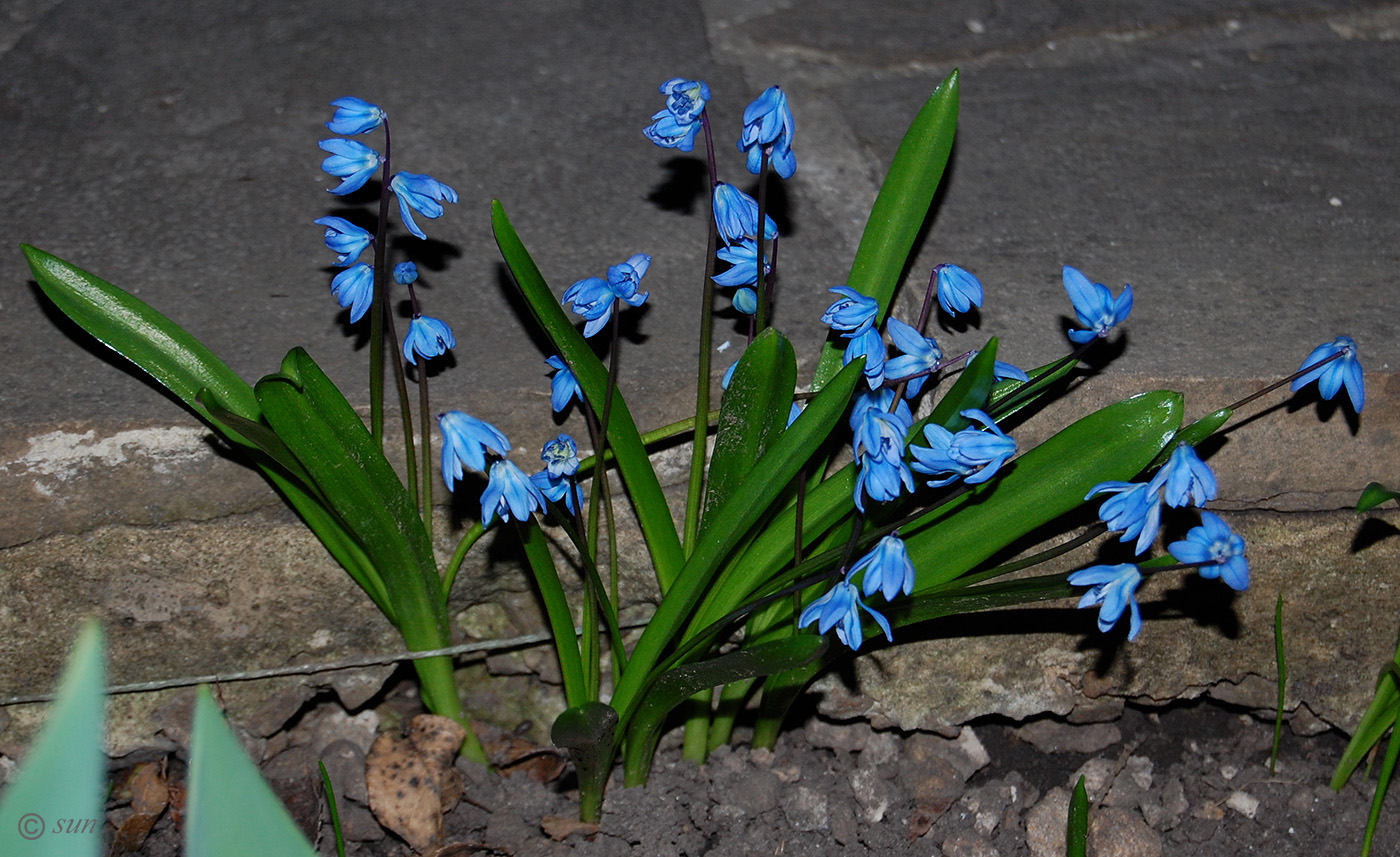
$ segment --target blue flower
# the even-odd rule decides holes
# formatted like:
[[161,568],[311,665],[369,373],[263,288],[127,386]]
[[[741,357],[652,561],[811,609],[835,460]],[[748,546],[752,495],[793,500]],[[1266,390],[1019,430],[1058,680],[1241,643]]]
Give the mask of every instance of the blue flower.
[[573,303],[572,310],[587,320],[584,332],[585,337],[591,337],[604,327],[610,319],[615,300],[622,299],[632,306],[640,306],[649,296],[648,292],[637,293],[637,288],[651,261],[651,257],[645,254],[635,254],[627,262],[609,267],[607,280],[593,276],[576,282],[564,292],[562,303]]
[[955,433],[942,426],[932,423],[925,426],[923,431],[928,447],[912,446],[910,451],[914,458],[913,469],[929,475],[947,473],[949,477],[928,481],[929,487],[942,487],[962,478],[970,485],[988,481],[1016,451],[1016,441],[1001,430],[988,415],[978,409],[967,409],[960,412],[963,417],[982,424],[989,432],[974,428],[968,428]]
[[504,459],[491,464],[487,487],[481,496],[483,528],[489,527],[497,514],[505,523],[513,519],[524,522],[533,511],[545,508],[546,500],[539,487],[513,462]]
[[858,357],[865,357],[863,372],[866,382],[871,389],[875,389],[883,385],[886,356],[886,345],[878,330],[872,327],[853,337],[843,353],[843,365],[847,365]]
[[323,160],[322,169],[331,175],[342,179],[342,183],[334,189],[328,189],[332,194],[345,195],[360,189],[380,166],[381,158],[377,151],[356,141],[336,138],[319,142],[319,148],[332,154]]
[[547,471],[552,477],[573,476],[577,471],[580,464],[577,454],[577,446],[570,435],[561,433],[556,439],[547,442],[542,448],[541,459],[547,466]]
[[1290,388],[1294,393],[1314,380],[1318,381],[1319,392],[1324,399],[1331,400],[1341,388],[1345,387],[1355,411],[1359,413],[1364,406],[1364,376],[1358,357],[1357,346],[1354,340],[1345,336],[1340,336],[1331,342],[1320,346],[1313,350],[1304,361],[1299,371],[1339,353],[1344,355],[1324,365],[1314,368],[1292,381]]
[[710,91],[706,83],[682,78],[673,78],[660,85],[660,91],[667,96],[667,108],[652,115],[653,124],[642,130],[644,135],[658,146],[688,152],[693,149],[695,137],[701,126],[700,117],[710,97]]
[[799,617],[799,626],[804,627],[817,621],[819,633],[825,634],[834,627],[839,640],[853,650],[858,650],[864,638],[859,610],[863,610],[876,620],[888,640],[892,642],[892,632],[890,624],[884,616],[865,605],[860,599],[856,587],[844,580],[835,584],[830,591],[810,604]]
[[416,264],[410,261],[395,264],[392,275],[395,282],[401,285],[409,285],[415,282],[418,278],[418,270]]
[[1135,640],[1141,629],[1142,623],[1139,607],[1136,601],[1136,591],[1143,577],[1135,564],[1126,563],[1114,565],[1097,565],[1069,574],[1067,580],[1071,585],[1093,587],[1082,596],[1077,606],[1082,608],[1101,604],[1098,619],[1098,626],[1101,632],[1107,632],[1118,622],[1126,607],[1130,612],[1129,641]]
[[552,356],[545,361],[550,367],[557,370],[551,380],[551,404],[553,412],[559,413],[566,409],[571,399],[577,398],[582,404],[584,400],[581,388],[576,378],[565,362],[558,356]]
[[[757,284],[757,260],[758,248],[755,240],[746,238],[734,245],[720,248],[716,255],[722,260],[731,264],[731,268],[712,278],[717,285],[728,287]],[[770,272],[771,268],[765,257],[764,272],[765,276]]]
[[454,336],[449,326],[441,320],[419,314],[413,316],[403,343],[403,356],[411,364],[416,365],[414,353],[428,359],[441,355],[456,345]]
[[795,170],[795,157],[791,150],[794,122],[785,95],[779,87],[771,86],[746,107],[743,118],[744,126],[737,148],[747,153],[747,167],[749,172],[756,175],[761,171],[763,149],[771,149],[770,162],[777,173],[783,178],[790,178]]
[[1248,565],[1245,555],[1245,542],[1240,536],[1232,532],[1226,523],[1216,515],[1207,511],[1201,511],[1202,524],[1188,532],[1184,540],[1173,542],[1168,547],[1168,552],[1181,563],[1197,565],[1200,576],[1207,579],[1220,578],[1235,591],[1242,591],[1248,588],[1250,578]]
[[426,239],[426,234],[416,225],[411,212],[416,211],[430,219],[436,219],[445,213],[441,201],[457,203],[458,195],[454,189],[429,176],[399,171],[391,178],[390,185],[398,199],[402,221],[412,234],[421,239]]
[[[757,238],[758,204],[752,197],[729,184],[721,182],[714,187],[713,210],[719,234],[726,245],[748,238]],[[776,225],[770,216],[765,214],[764,238],[770,240],[778,236]]]
[[449,490],[453,490],[455,481],[464,477],[464,467],[483,472],[487,469],[485,455],[487,449],[502,457],[512,448],[505,435],[490,424],[456,410],[439,415],[439,426],[443,436],[441,460],[443,479]]
[[[1012,364],[997,360],[993,367],[993,381],[1001,381],[1011,379],[1027,383],[1030,379],[1027,373]],[[971,350],[966,353],[965,366],[970,365],[980,351]]]
[[1170,507],[1177,508],[1189,505],[1199,507],[1217,497],[1217,481],[1210,468],[1200,459],[1191,446],[1182,443],[1172,453],[1167,462],[1151,480],[1152,487],[1164,489],[1164,500]]
[[821,317],[821,321],[837,331],[841,331],[844,338],[853,338],[864,333],[873,326],[879,311],[878,301],[846,286],[836,286],[827,291],[843,296],[830,305]]
[[903,438],[894,441],[889,434],[881,435],[881,447],[877,450],[871,450],[857,457],[858,472],[856,485],[853,494],[854,503],[861,512],[865,512],[864,497],[880,502],[888,502],[898,497],[902,490],[913,492],[915,486],[913,476],[903,458]]
[[1096,485],[1086,494],[1085,501],[1099,493],[1111,493],[1117,495],[1102,503],[1097,514],[1111,531],[1124,531],[1119,541],[1125,543],[1136,537],[1135,554],[1142,554],[1154,542],[1159,527],[1161,507],[1159,489],[1149,483],[1135,483],[1116,481],[1107,481]]
[[950,315],[966,312],[973,306],[981,307],[984,296],[983,288],[980,282],[974,275],[957,265],[946,263],[935,267],[934,272],[937,282],[937,295],[940,306]]
[[894,533],[881,539],[874,549],[855,562],[850,571],[850,576],[863,572],[862,591],[867,598],[880,591],[887,601],[892,601],[900,592],[908,596],[912,593],[915,581],[915,569],[903,541]]
[[1072,341],[1082,344],[1107,336],[1113,327],[1127,318],[1132,308],[1133,298],[1131,286],[1125,285],[1123,292],[1115,299],[1107,287],[1101,284],[1091,282],[1079,271],[1066,265],[1063,269],[1063,284],[1071,300],[1080,323],[1090,329],[1069,331],[1068,335]]
[[752,288],[744,287],[737,290],[734,295],[732,301],[733,307],[739,312],[748,315],[755,315],[757,310],[758,300],[756,293]]
[[909,380],[906,387],[906,396],[910,398],[916,397],[932,373],[940,367],[942,351],[932,337],[923,337],[919,331],[891,316],[886,323],[886,331],[895,347],[905,353],[888,361],[885,374],[895,381],[911,376],[920,375]]
[[351,323],[358,322],[369,308],[374,297],[374,279],[371,267],[367,264],[360,263],[348,268],[336,275],[332,282],[332,293],[341,307],[349,307],[351,311]]
[[555,503],[563,503],[569,513],[576,514],[578,509],[582,508],[584,502],[582,488],[572,479],[566,476],[560,477],[553,476],[547,469],[530,475],[530,480],[546,499]]
[[[906,400],[901,399],[896,403],[893,389],[882,386],[876,390],[861,392],[855,396],[849,421],[849,425],[855,436],[855,445],[858,450],[862,445],[861,437],[863,424],[869,419],[881,414],[881,419],[893,420],[898,426],[901,438],[908,433],[913,423],[913,415]],[[869,441],[865,446],[875,448],[879,445]]]
[[326,227],[324,240],[329,250],[339,254],[335,265],[346,266],[354,262],[372,242],[373,238],[369,232],[340,217],[321,217],[313,222]]
[[325,124],[334,134],[355,135],[372,130],[382,124],[386,117],[384,111],[376,105],[371,104],[355,97],[341,97],[329,103],[337,108],[331,121]]

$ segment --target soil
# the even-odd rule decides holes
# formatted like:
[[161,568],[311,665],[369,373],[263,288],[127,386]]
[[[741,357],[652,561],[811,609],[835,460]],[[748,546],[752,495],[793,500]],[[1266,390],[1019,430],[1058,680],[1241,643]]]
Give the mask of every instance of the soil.
[[[992,719],[965,727],[955,740],[924,733],[876,732],[863,723],[834,724],[810,715],[782,735],[775,751],[722,747],[701,767],[681,759],[676,733],[664,741],[648,786],[625,790],[614,776],[599,825],[579,825],[571,772],[550,748],[531,748],[509,735],[487,745],[523,761],[499,773],[458,759],[465,797],[445,816],[445,847],[429,854],[448,855],[774,855],[920,855],[924,857],[1006,857],[1062,855],[1069,790],[1083,773],[1092,800],[1089,854],[1101,857],[1230,857],[1234,855],[1358,855],[1374,787],[1361,770],[1339,794],[1326,786],[1347,740],[1336,731],[1302,738],[1284,729],[1275,775],[1268,770],[1273,723],[1211,703],[1184,703],[1156,709],[1128,708],[1113,722],[1073,725],[1051,718],[1016,724]],[[350,740],[329,747],[326,723],[347,721],[339,710],[334,717],[303,716],[293,729],[266,745],[285,748],[262,768],[322,854],[336,853],[316,775],[303,769],[317,741],[337,788],[348,855],[398,857],[414,853],[403,840],[379,826],[365,805],[362,757],[345,749],[364,740],[363,718],[350,729]],[[165,813],[138,852],[155,857],[180,853],[178,823]],[[1372,854],[1400,854],[1400,811],[1391,799],[1382,814]],[[169,763],[171,782],[179,780],[180,762]],[[300,752],[301,768],[288,762]]]

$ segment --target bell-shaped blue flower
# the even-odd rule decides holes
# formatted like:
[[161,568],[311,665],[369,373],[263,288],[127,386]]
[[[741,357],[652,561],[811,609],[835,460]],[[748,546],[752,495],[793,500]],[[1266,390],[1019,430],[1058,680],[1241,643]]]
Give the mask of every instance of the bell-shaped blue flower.
[[747,287],[743,287],[735,291],[732,301],[733,307],[741,313],[752,316],[756,314],[758,305],[758,300],[757,293],[752,289]]
[[412,215],[413,210],[430,219],[436,219],[444,213],[442,202],[458,203],[458,195],[454,189],[427,175],[399,172],[392,177],[390,185],[398,200],[402,221],[412,234],[421,239],[426,239],[426,235],[417,225]]
[[1106,481],[1093,486],[1085,497],[1086,501],[1097,494],[1106,493],[1115,495],[1100,505],[1098,516],[1108,527],[1110,531],[1123,531],[1119,541],[1125,543],[1136,538],[1135,553],[1140,555],[1145,552],[1155,539],[1160,525],[1161,504],[1159,488],[1148,483],[1136,483],[1116,481]]
[[1077,343],[1084,344],[1096,338],[1107,337],[1111,329],[1128,317],[1132,309],[1133,297],[1131,286],[1125,285],[1121,294],[1115,299],[1107,287],[1098,283],[1092,283],[1079,271],[1066,265],[1063,269],[1063,283],[1079,320],[1088,330],[1068,330],[1069,339]]
[[584,332],[585,337],[591,337],[604,327],[610,319],[615,300],[620,299],[632,306],[639,306],[649,297],[649,292],[637,292],[638,286],[650,263],[651,257],[645,254],[635,254],[627,262],[609,267],[607,280],[593,276],[576,282],[564,292],[562,303],[572,304],[572,310],[587,320]]
[[963,417],[981,424],[987,431],[974,428],[967,428],[955,433],[942,426],[932,423],[924,427],[923,433],[928,446],[912,446],[910,451],[914,458],[913,469],[929,475],[950,474],[945,478],[930,480],[927,484],[931,487],[942,487],[962,478],[970,485],[988,481],[1016,451],[1015,440],[1003,432],[988,415],[978,409],[967,409],[960,412]]
[[935,266],[934,273],[937,283],[937,295],[940,306],[950,315],[966,312],[973,306],[981,307],[984,297],[983,287],[978,279],[968,271],[954,264],[946,263]]
[[771,86],[746,107],[743,118],[744,126],[738,147],[747,154],[747,167],[749,172],[756,175],[761,171],[763,149],[770,149],[770,162],[774,170],[783,178],[790,178],[795,170],[795,156],[791,150],[794,122],[785,95],[779,87]]
[[1174,450],[1166,463],[1151,480],[1152,489],[1162,488],[1164,501],[1174,509],[1190,505],[1198,507],[1217,497],[1217,481],[1212,471],[1198,456],[1192,447],[1182,443]]
[[418,270],[416,264],[411,261],[405,261],[395,265],[392,276],[395,282],[401,285],[410,285],[417,281],[418,277]]
[[322,167],[323,171],[343,180],[339,186],[328,191],[337,195],[345,195],[360,189],[377,170],[381,162],[381,157],[377,151],[357,141],[336,138],[322,141],[317,145],[331,155],[323,160]]
[[1239,535],[1235,534],[1221,518],[1209,511],[1201,511],[1202,524],[1190,530],[1184,540],[1173,542],[1167,547],[1170,554],[1181,563],[1197,565],[1200,576],[1207,579],[1221,578],[1228,586],[1239,592],[1248,588],[1250,577],[1248,564],[1245,554],[1245,542]]
[[334,134],[353,135],[364,133],[377,127],[385,121],[386,115],[381,108],[356,97],[341,97],[329,103],[337,108],[331,121],[325,124]]
[[556,439],[547,442],[542,448],[541,459],[547,466],[547,472],[553,477],[566,476],[573,476],[577,471],[580,464],[577,453],[577,445],[569,434],[559,434]]
[[358,322],[372,304],[374,293],[374,277],[371,267],[367,264],[360,263],[346,269],[335,276],[332,281],[332,293],[342,308],[348,307],[351,311],[350,319],[352,323]]
[[880,591],[888,602],[901,593],[908,595],[912,593],[915,581],[915,569],[903,541],[895,534],[890,534],[881,539],[873,549],[854,563],[850,571],[850,576],[864,572],[861,590],[867,598]]
[[915,486],[913,476],[903,458],[903,437],[896,440],[888,433],[881,436],[881,446],[877,449],[869,449],[855,459],[858,466],[857,482],[853,494],[854,503],[861,512],[865,512],[864,497],[878,502],[889,502],[898,497],[902,490],[912,492]]
[[329,216],[316,219],[314,223],[326,227],[324,240],[328,248],[339,255],[335,264],[342,267],[354,263],[372,242],[373,236],[366,230],[342,218]]
[[546,499],[555,503],[563,503],[569,514],[576,514],[584,505],[582,488],[575,480],[567,476],[554,476],[547,469],[530,475],[530,480]]
[[799,617],[799,627],[805,627],[816,621],[819,633],[825,634],[834,628],[839,640],[853,650],[858,650],[864,638],[859,610],[863,610],[876,620],[889,642],[893,639],[891,626],[885,617],[862,602],[855,587],[845,580],[835,584],[832,589],[809,605]]
[[449,490],[453,490],[455,482],[463,478],[464,467],[485,473],[487,450],[503,457],[512,447],[505,435],[491,424],[473,417],[463,412],[454,410],[438,416],[439,425],[443,438],[441,461],[443,479]]
[[688,152],[693,149],[696,135],[701,127],[700,118],[710,97],[710,91],[706,83],[682,78],[673,78],[660,85],[660,91],[667,96],[667,107],[652,116],[654,123],[643,130],[644,135],[658,146]]
[[564,361],[558,356],[551,356],[545,362],[556,371],[551,380],[551,406],[554,413],[559,413],[566,409],[571,400],[577,398],[580,403],[584,402],[581,388],[575,376]]
[[1326,400],[1332,400],[1343,386],[1349,395],[1354,411],[1358,413],[1362,410],[1365,401],[1363,371],[1359,362],[1356,342],[1349,337],[1339,336],[1335,340],[1315,348],[1303,362],[1300,371],[1338,354],[1343,355],[1323,365],[1314,368],[1292,381],[1290,388],[1294,393],[1313,381],[1318,381],[1319,394]]
[[617,297],[634,307],[642,305],[649,296],[649,292],[638,292],[641,280],[648,269],[652,258],[646,254],[635,254],[625,262],[608,267],[607,278],[609,287]]
[[491,465],[487,487],[481,496],[483,528],[490,526],[496,516],[506,523],[513,519],[524,522],[533,511],[545,508],[546,500],[539,487],[517,466],[506,458],[495,462]]
[[886,345],[879,331],[871,327],[853,337],[843,353],[843,367],[859,357],[865,357],[863,374],[868,385],[872,390],[880,387],[884,383],[886,356]]
[[827,308],[820,320],[834,330],[842,332],[842,336],[849,339],[860,335],[872,328],[879,311],[878,301],[846,286],[837,286],[827,290],[842,296]]
[[[724,272],[711,278],[716,284],[726,287],[753,285],[757,284],[757,242],[753,239],[744,239],[734,245],[719,248],[716,255],[723,261],[730,263],[731,267]],[[765,276],[770,272],[771,268],[765,257],[764,272]]]
[[933,338],[923,336],[919,331],[891,316],[886,323],[886,331],[895,347],[904,353],[888,361],[884,372],[893,381],[909,378],[904,394],[910,398],[916,397],[932,373],[940,367],[942,355],[941,349]]
[[456,345],[454,336],[449,326],[441,320],[419,314],[413,316],[403,343],[403,356],[411,364],[416,365],[415,354],[427,359],[439,356]]
[[[720,181],[715,188],[713,198],[713,210],[719,235],[726,245],[757,237],[758,203],[749,195],[729,184]],[[776,225],[770,216],[765,214],[764,240],[770,240],[778,236]]]
[[1129,640],[1135,640],[1140,632],[1142,625],[1140,610],[1136,600],[1136,591],[1143,577],[1135,564],[1126,563],[1114,565],[1097,565],[1069,574],[1067,580],[1071,585],[1092,587],[1082,597],[1077,606],[1081,608],[1099,605],[1098,626],[1101,632],[1109,632],[1121,617],[1125,609],[1130,611]]
[[654,123],[643,129],[644,135],[655,144],[663,148],[672,148],[682,152],[689,152],[693,150],[696,136],[702,126],[700,122],[681,123],[669,110],[662,110],[653,115]]

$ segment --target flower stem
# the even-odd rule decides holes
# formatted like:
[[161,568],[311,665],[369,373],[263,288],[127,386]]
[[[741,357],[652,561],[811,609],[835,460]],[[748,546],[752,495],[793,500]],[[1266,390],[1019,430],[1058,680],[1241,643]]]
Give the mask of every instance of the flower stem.
[[1303,367],[1296,372],[1269,385],[1229,406],[1225,410],[1235,411],[1259,398],[1317,368],[1345,356],[1345,351],[1339,351],[1317,362]]
[[422,488],[420,493],[423,525],[427,533],[429,544],[432,545],[433,525],[433,492],[432,488],[433,470],[431,466],[432,444],[428,382],[428,358],[420,357],[418,368],[419,401],[420,409],[419,423],[422,432],[421,451]]
[[710,184],[709,202],[711,209],[709,218],[706,261],[702,287],[702,303],[700,320],[695,419],[693,428],[690,476],[687,494],[683,535],[683,544],[687,557],[693,550],[698,531],[701,501],[703,496],[708,425],[704,418],[708,414],[711,385],[711,347],[713,339],[713,305],[714,287],[713,278],[718,240],[718,229],[712,209],[715,189],[718,183],[711,129],[707,112],[701,112],[700,121],[705,134]]
[[371,417],[371,434],[383,449],[384,427],[383,389],[384,385],[384,320],[389,303],[387,268],[387,239],[390,189],[391,149],[389,124],[386,118],[384,122],[385,144],[381,172],[381,192],[375,240],[374,279],[375,291],[371,306],[370,329],[371,333],[369,382]]
[[[411,405],[407,387],[406,372],[394,321],[391,313],[385,312],[384,324],[391,346],[393,357],[395,377],[403,426],[407,476],[406,482],[412,503],[416,509],[419,502],[417,467]],[[428,431],[426,424],[424,430],[425,438]]]
[[770,165],[770,147],[764,147],[762,151],[758,190],[757,233],[755,238],[757,247],[756,259],[757,273],[755,284],[755,290],[757,294],[757,305],[754,325],[751,329],[755,335],[767,328],[770,279],[765,276],[765,241],[767,182]]

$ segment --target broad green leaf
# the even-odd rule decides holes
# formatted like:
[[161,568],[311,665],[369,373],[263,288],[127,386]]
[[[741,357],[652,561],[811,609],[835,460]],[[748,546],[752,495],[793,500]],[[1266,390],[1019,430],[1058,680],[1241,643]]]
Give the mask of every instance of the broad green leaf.
[[751,343],[742,356],[723,398],[714,450],[710,463],[700,537],[704,538],[712,512],[723,505],[751,471],[759,464],[772,442],[785,428],[792,404],[796,381],[796,356],[788,340],[774,328],[768,328]]
[[576,706],[588,701],[577,633],[572,612],[542,530],[539,526],[517,522],[517,530],[543,602],[554,639],[554,645],[560,664],[568,706]]
[[191,739],[190,762],[185,811],[185,854],[189,857],[243,857],[254,854],[294,857],[313,857],[316,853],[260,774],[226,724],[207,687],[200,687],[197,697]]
[[734,534],[746,532],[762,516],[800,470],[807,459],[839,421],[860,378],[863,359],[849,364],[811,401],[801,415],[778,438],[764,458],[773,465],[754,469],[726,504],[716,511],[709,538],[701,539],[643,633],[612,698],[625,726],[652,670],[663,652],[676,638],[711,585],[723,559],[729,554]]
[[610,706],[600,702],[590,701],[567,709],[557,717],[551,729],[551,739],[556,745],[567,749],[574,763],[580,786],[580,818],[584,821],[596,821],[599,815],[603,793],[615,753],[616,732],[619,721],[617,712]]
[[796,668],[820,656],[827,646],[826,637],[812,634],[804,634],[768,643],[736,650],[709,660],[681,665],[661,674],[645,693],[628,728],[625,765],[628,770],[628,785],[643,785],[650,767],[650,759],[668,714],[678,705],[694,694],[733,682]]
[[37,283],[54,304],[87,332],[149,373],[206,421],[209,416],[197,400],[200,389],[209,388],[231,411],[256,422],[260,413],[251,387],[193,336],[141,300],[91,274],[30,245],[21,245]]
[[[882,320],[906,264],[914,242],[925,220],[951,151],[957,123],[959,96],[959,73],[955,70],[934,90],[901,141],[871,211],[846,286],[878,301]],[[842,348],[829,341],[824,347],[815,373],[812,389],[817,391],[832,378],[842,366]]]
[[1357,512],[1365,512],[1387,501],[1400,499],[1400,491],[1390,490],[1380,483],[1372,482],[1366,486],[1358,499],[1356,508]]
[[70,655],[46,723],[23,761],[18,775],[0,795],[0,844],[4,853],[32,857],[95,857],[100,853],[104,815],[106,757],[103,750],[103,711],[105,679],[102,631],[95,620],[87,620]]
[[[499,248],[533,316],[547,334],[578,381],[585,396],[601,414],[607,383],[607,370],[562,308],[512,226],[500,202],[492,201],[493,231]],[[615,391],[607,437],[633,502],[661,589],[667,591],[677,576],[685,559],[676,526],[634,421],[619,391]]]
[[1138,395],[1090,414],[1015,459],[992,480],[937,508],[903,530],[905,542],[918,573],[916,592],[926,591],[967,572],[1025,534],[1082,505],[1089,490],[1100,481],[1129,480],[1142,471],[1172,437],[1180,423],[1182,407],[1181,395],[1166,390]]

